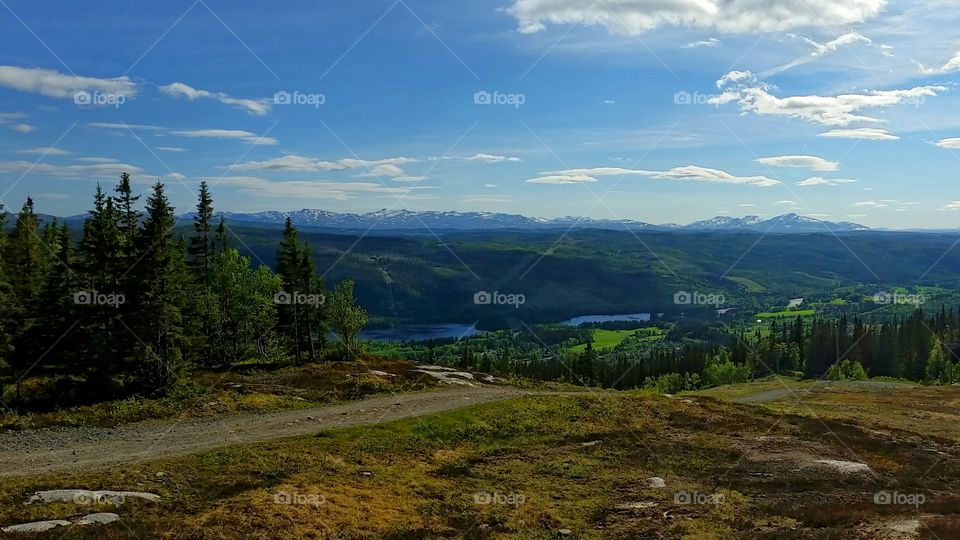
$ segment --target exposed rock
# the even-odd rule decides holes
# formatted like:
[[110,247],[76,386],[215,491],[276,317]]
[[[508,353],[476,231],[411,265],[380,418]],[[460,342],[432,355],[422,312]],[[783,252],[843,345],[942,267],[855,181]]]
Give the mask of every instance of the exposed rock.
[[651,488],[664,488],[666,485],[665,480],[659,477],[651,477],[646,480],[647,486]]
[[581,443],[582,448],[583,447],[593,447],[598,446],[602,444],[602,440],[593,440],[595,441],[592,441]]
[[841,473],[849,475],[857,474],[870,475],[874,474],[874,472],[867,464],[856,462],[828,459],[820,459],[815,462],[828,466]]
[[62,526],[69,526],[71,522],[63,520],[50,520],[48,521],[43,521],[27,523],[0,528],[0,531],[7,533],[38,533],[47,531]]
[[82,517],[74,523],[81,526],[94,525],[102,525],[112,523],[120,520],[120,515],[113,513],[95,513]]
[[135,498],[155,502],[160,501],[160,496],[153,493],[125,491],[93,491],[81,489],[57,489],[37,492],[27,500],[27,504],[58,502],[71,502],[77,504],[111,504],[115,506],[120,506],[128,499]]
[[640,502],[632,502],[615,505],[615,509],[620,510],[626,510],[643,509],[650,508],[658,506],[658,503],[651,501],[644,501]]

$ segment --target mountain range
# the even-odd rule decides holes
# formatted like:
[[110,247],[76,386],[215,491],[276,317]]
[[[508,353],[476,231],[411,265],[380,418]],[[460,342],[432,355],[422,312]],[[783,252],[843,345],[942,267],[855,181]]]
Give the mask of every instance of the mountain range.
[[[229,222],[253,225],[282,225],[288,215],[295,226],[347,230],[413,231],[422,230],[448,231],[454,230],[535,230],[580,228],[585,229],[668,231],[741,231],[783,233],[838,232],[866,231],[870,228],[855,223],[826,221],[790,213],[767,219],[756,216],[736,217],[722,216],[685,225],[669,224],[652,224],[634,220],[614,220],[577,217],[538,218],[506,213],[438,211],[381,210],[363,214],[342,213],[313,209],[305,209],[291,212],[271,211],[251,213],[218,212]],[[192,219],[193,214],[185,214],[182,219]]]

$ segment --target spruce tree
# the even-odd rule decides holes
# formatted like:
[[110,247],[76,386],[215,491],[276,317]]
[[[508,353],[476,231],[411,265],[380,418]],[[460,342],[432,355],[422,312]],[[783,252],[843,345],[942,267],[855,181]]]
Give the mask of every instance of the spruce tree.
[[191,237],[188,251],[189,257],[189,263],[197,282],[203,285],[209,285],[213,263],[213,255],[215,250],[212,225],[213,213],[213,201],[205,181],[201,181],[196,214],[193,220],[194,233]]
[[174,210],[166,196],[163,184],[158,180],[154,186],[151,196],[147,199],[145,220],[139,232],[142,250],[139,256],[139,262],[131,273],[138,286],[133,303],[135,307],[135,316],[131,322],[135,325],[133,329],[140,343],[137,349],[136,360],[139,366],[139,386],[148,392],[161,392],[175,384],[185,368],[183,353],[181,349],[184,323],[182,315],[187,293],[185,286],[188,274],[181,246],[174,237]]
[[5,249],[5,263],[11,290],[11,330],[13,349],[8,362],[14,370],[17,381],[17,403],[21,403],[21,381],[35,365],[43,354],[42,345],[32,338],[32,332],[42,309],[40,305],[40,295],[43,285],[47,262],[45,251],[40,238],[39,220],[34,211],[33,199],[28,198],[16,220]]

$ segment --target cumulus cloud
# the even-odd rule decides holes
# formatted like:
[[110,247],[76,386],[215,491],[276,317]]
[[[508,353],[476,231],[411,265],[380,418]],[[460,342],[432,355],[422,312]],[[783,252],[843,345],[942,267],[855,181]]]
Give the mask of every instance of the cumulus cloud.
[[943,210],[952,211],[956,211],[960,210],[960,201],[952,201],[940,209]]
[[272,109],[269,103],[266,99],[246,99],[234,98],[223,92],[213,92],[197,89],[180,82],[175,82],[169,85],[159,87],[160,91],[168,95],[176,97],[184,97],[190,101],[198,99],[211,99],[227,105],[236,107],[247,111],[248,113],[260,116],[264,115]]
[[109,93],[130,98],[135,96],[137,92],[137,85],[126,76],[117,78],[106,79],[65,74],[54,70],[37,68],[27,68],[3,65],[0,69],[0,85],[20,91],[36,93],[50,97],[71,99],[79,91]]
[[770,166],[798,168],[807,168],[816,171],[835,171],[839,169],[839,164],[816,156],[800,155],[788,155],[786,156],[777,156],[761,158],[754,161]]
[[549,184],[576,184],[597,182],[597,176],[614,176],[635,175],[664,180],[753,185],[763,187],[768,187],[780,184],[779,181],[763,176],[735,176],[721,170],[690,165],[688,166],[676,167],[666,171],[653,171],[610,167],[562,170],[541,173],[541,176],[527,180],[528,183]]
[[635,35],[663,26],[706,28],[728,33],[769,32],[808,27],[836,27],[864,21],[880,14],[887,0],[697,0],[620,0],[616,2],[572,2],[568,0],[516,0],[506,11],[517,19],[519,32],[534,33],[544,30],[547,24],[578,24],[588,26],[603,26],[609,31],[620,34]]
[[20,123],[10,126],[12,130],[22,133],[27,134],[25,133],[30,133],[36,130],[34,126],[27,124]]
[[[735,71],[727,74],[716,82],[720,89],[726,89],[725,94],[732,92],[736,94],[735,99],[744,113],[751,112],[758,115],[773,115],[801,119],[811,123],[841,127],[845,127],[854,122],[881,123],[881,119],[860,113],[865,109],[887,108],[903,103],[920,104],[926,97],[934,97],[948,89],[944,86],[924,86],[898,90],[875,90],[859,94],[845,94],[834,96],[825,96],[813,95],[779,98],[771,94],[772,86],[759,81],[751,72]],[[719,105],[732,101],[728,96],[723,100],[712,98],[707,103]]]
[[960,149],[960,137],[956,138],[949,138],[943,139],[937,142],[936,146],[947,149]]
[[849,129],[835,129],[819,134],[820,137],[836,138],[889,141],[890,140],[900,140],[899,136],[889,133],[887,130],[879,128],[853,128]]
[[842,184],[855,183],[856,180],[844,178],[828,179],[817,176],[813,176],[797,183],[798,186],[804,187],[808,187],[822,185],[828,185],[833,186]]

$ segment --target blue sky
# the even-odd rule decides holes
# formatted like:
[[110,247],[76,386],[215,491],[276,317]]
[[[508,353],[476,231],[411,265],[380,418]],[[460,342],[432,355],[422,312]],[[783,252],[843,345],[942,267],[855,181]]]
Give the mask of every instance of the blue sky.
[[32,195],[42,212],[68,216],[86,211],[96,182],[112,186],[119,171],[131,171],[142,190],[162,178],[179,210],[188,211],[201,178],[212,184],[218,209],[237,211],[324,209],[357,213],[381,209],[496,211],[548,217],[568,215],[684,223],[717,215],[774,215],[790,212],[881,227],[956,227],[960,198],[955,189],[960,161],[960,10],[948,0],[784,0],[724,2],[717,0],[639,0],[570,2],[565,0],[283,2],[171,1],[153,4],[111,1],[75,3],[1,0],[0,13],[0,200],[13,211]]

